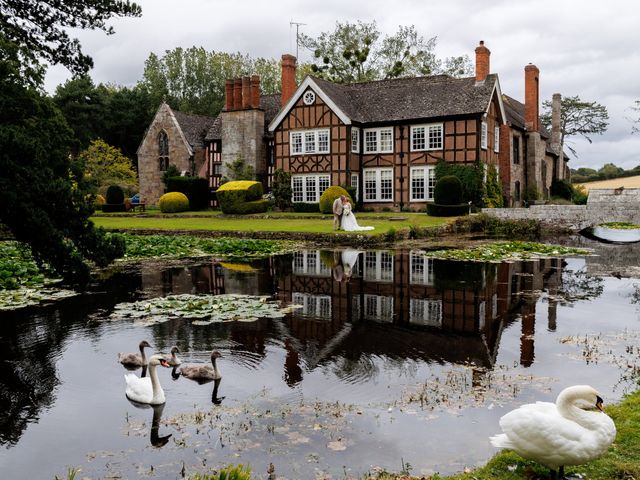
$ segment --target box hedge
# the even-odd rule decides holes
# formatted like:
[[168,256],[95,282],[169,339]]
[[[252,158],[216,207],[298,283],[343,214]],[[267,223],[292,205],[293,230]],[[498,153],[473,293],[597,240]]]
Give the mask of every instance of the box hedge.
[[162,213],[172,213],[181,212],[189,210],[189,201],[186,195],[180,192],[171,192],[167,193],[160,197],[159,202],[159,207]]
[[[260,213],[265,211],[262,199],[263,189],[261,182],[244,180],[242,181],[234,181],[228,182],[222,185],[217,189],[216,194],[222,212],[226,214],[237,214]],[[268,207],[269,201],[264,201]],[[249,206],[244,204],[250,204]]]
[[199,210],[206,209],[209,205],[209,187],[207,179],[199,177],[177,176],[167,177],[165,183],[167,192],[180,192],[186,195],[189,201],[189,206],[191,210]]
[[431,216],[438,217],[458,216],[463,215],[467,215],[469,212],[469,204],[449,205],[443,205],[432,203],[427,203],[427,214]]
[[351,203],[352,207],[355,207],[353,199],[349,194],[343,187],[339,186],[331,186],[322,193],[320,198],[319,207],[321,213],[329,214],[333,212],[333,204],[336,199],[342,195],[344,195]]
[[296,202],[292,204],[294,212],[303,213],[319,213],[319,203]]

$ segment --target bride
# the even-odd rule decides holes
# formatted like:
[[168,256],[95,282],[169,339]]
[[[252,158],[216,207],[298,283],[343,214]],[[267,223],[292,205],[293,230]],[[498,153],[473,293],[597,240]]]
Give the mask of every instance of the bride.
[[345,231],[359,231],[372,230],[375,228],[372,226],[359,226],[354,214],[353,215],[351,203],[347,200],[343,207],[343,212],[341,220],[341,228]]

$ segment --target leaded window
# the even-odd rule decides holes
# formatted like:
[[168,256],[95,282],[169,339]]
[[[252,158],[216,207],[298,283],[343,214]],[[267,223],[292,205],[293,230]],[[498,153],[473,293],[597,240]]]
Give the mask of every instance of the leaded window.
[[433,201],[436,180],[435,175],[435,167],[431,166],[422,166],[420,167],[412,167],[410,171],[411,195],[411,201]]
[[443,145],[443,128],[442,124],[430,124],[426,125],[417,125],[411,127],[411,151],[435,150],[442,149]]

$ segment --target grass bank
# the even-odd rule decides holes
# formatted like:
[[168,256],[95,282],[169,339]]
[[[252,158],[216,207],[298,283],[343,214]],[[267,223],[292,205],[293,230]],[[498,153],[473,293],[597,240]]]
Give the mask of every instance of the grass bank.
[[[152,213],[139,215],[125,214],[104,216],[99,214],[91,218],[96,225],[109,230],[138,230],[183,231],[240,232],[267,232],[333,234],[332,215],[301,213],[281,213],[242,217],[221,215],[216,212],[202,212],[198,215],[193,214],[199,212],[188,212],[188,214],[158,215]],[[357,213],[359,225],[374,225],[374,231],[354,232],[337,232],[336,235],[349,235],[356,234],[374,236],[386,234],[391,229],[397,231],[418,228],[438,227],[449,222],[450,218],[431,217],[423,213]]]
[[[616,440],[605,455],[590,463],[574,467],[567,467],[564,473],[568,476],[581,474],[581,478],[591,480],[601,480],[624,479],[629,480],[640,479],[640,390],[625,397],[622,401],[615,405],[607,406],[606,411],[613,419],[617,428],[617,435]],[[414,477],[407,474],[399,474],[384,472],[366,478],[369,480],[416,480],[420,479],[431,480],[520,480],[543,479],[548,478],[549,470],[534,462],[525,460],[513,452],[505,451],[496,455],[483,467],[463,473],[451,476]]]

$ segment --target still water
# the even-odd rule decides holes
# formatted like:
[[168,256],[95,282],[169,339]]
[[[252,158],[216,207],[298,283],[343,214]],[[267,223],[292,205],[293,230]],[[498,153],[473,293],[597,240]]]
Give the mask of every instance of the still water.
[[[256,478],[264,478],[271,462],[279,478],[355,478],[376,467],[399,471],[403,464],[415,474],[452,473],[482,463],[494,453],[487,436],[497,432],[500,415],[525,401],[552,400],[563,387],[584,382],[598,388],[607,402],[616,401],[635,385],[640,358],[637,349],[640,332],[640,246],[603,245],[581,239],[582,246],[593,247],[600,256],[497,264],[459,263],[425,259],[418,251],[302,251],[242,266],[205,260],[164,266],[153,263],[127,267],[96,286],[91,293],[49,307],[2,314],[0,388],[0,470],[3,479],[66,477],[69,466],[80,470],[79,478],[179,478],[231,463],[251,464]],[[174,293],[237,293],[268,296],[299,308],[283,318],[196,326],[186,319],[150,325],[129,320],[105,321],[117,303],[163,296]],[[174,379],[168,369],[158,372],[168,401],[163,407],[140,409],[125,398],[124,368],[116,360],[117,352],[134,351],[144,338],[162,353],[177,345],[184,363],[207,363],[212,348],[220,351],[221,383],[200,385],[184,378]]]

